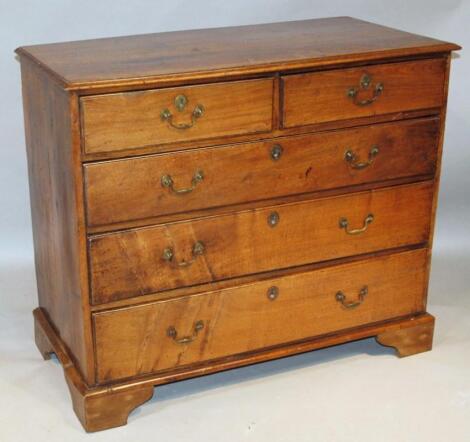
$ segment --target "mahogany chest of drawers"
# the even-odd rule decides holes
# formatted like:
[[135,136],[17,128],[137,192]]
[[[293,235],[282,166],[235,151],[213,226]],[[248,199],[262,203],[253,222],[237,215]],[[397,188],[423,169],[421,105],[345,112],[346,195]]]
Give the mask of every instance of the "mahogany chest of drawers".
[[86,430],[94,431],[125,424],[130,411],[150,398],[157,385],[368,337],[376,337],[381,344],[395,347],[401,357],[431,349],[435,318],[426,312],[426,299],[442,145],[451,52],[460,46],[345,17],[251,26],[177,32],[25,47],[17,49],[21,62],[39,306],[34,312],[36,343],[45,359],[54,351],[63,366],[75,410]]

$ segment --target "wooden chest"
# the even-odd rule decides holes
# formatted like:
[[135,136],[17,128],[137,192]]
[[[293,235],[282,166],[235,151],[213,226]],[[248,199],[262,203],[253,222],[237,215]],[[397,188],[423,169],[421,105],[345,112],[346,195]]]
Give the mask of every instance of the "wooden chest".
[[431,349],[435,319],[425,311],[439,176],[451,52],[459,46],[344,17],[253,26],[187,31],[25,47],[17,49],[21,63],[39,306],[34,312],[37,345],[46,359],[53,351],[62,363],[75,410],[86,430],[94,431],[125,424],[130,411],[153,396],[153,386],[372,336],[405,356]]

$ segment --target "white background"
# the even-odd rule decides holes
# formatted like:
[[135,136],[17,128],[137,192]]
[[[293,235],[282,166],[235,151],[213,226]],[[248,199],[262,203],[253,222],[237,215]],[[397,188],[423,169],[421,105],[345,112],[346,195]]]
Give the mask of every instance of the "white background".
[[[470,63],[465,49],[470,47],[470,2],[453,0],[374,0],[366,1],[258,0],[138,1],[0,0],[0,441],[47,440],[140,440],[149,436],[151,440],[302,441],[468,441],[470,437]],[[128,427],[88,436],[84,434],[73,414],[60,367],[55,362],[43,363],[33,345],[30,313],[36,302],[26,160],[24,142],[19,65],[12,51],[22,45],[184,29],[260,23],[341,15],[349,15],[397,28],[458,43],[465,47],[454,59],[452,67],[441,188],[430,295],[430,311],[438,317],[434,352],[402,360],[394,359],[390,351],[377,346],[370,340],[159,388],[152,402],[133,413]]]

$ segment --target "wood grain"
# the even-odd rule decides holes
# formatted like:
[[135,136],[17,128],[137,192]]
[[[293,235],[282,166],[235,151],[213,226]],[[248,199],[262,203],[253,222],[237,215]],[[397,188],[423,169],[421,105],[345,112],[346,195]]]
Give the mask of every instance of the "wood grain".
[[388,330],[376,336],[377,342],[388,347],[393,347],[401,358],[432,350],[432,343],[434,335],[434,321],[430,321],[429,323],[423,324],[418,324],[414,327],[409,327],[405,329],[397,330]]
[[[338,131],[283,138],[261,142],[226,146],[169,154],[86,164],[84,168],[88,225],[92,227],[149,218],[169,214],[279,197],[409,176],[432,175],[435,169],[439,119],[422,119]],[[191,187],[193,176],[198,171],[204,171],[204,178],[191,193],[180,195],[161,185],[162,175],[170,174],[177,189]],[[350,150],[358,156],[357,162],[367,161],[371,150],[376,145],[380,153],[370,166],[362,170],[354,169],[345,159],[345,151]],[[282,150],[280,158],[273,161],[272,151],[278,145]]]
[[[444,81],[446,66],[446,62],[444,58],[377,65],[371,65],[363,67],[286,76],[282,77],[283,86],[283,112],[282,123],[283,127],[292,127],[353,118],[384,114],[395,112],[438,107],[443,104],[444,96]],[[346,94],[351,87],[358,88],[358,100],[370,99],[374,94],[374,89],[377,83],[382,83],[384,88],[382,92],[374,102],[368,105],[359,106]],[[371,79],[371,83],[368,89],[362,91],[359,85],[362,77],[367,73]]]
[[379,334],[376,337],[377,342],[385,346],[394,347],[399,357],[404,357],[432,350],[434,327],[434,320],[424,324],[418,324],[414,327],[409,327],[405,329],[393,330],[389,330]]
[[[87,431],[91,431],[87,423],[81,404],[91,403],[86,398],[98,399],[102,397],[104,401],[96,401],[95,404],[105,404],[107,395],[113,397],[115,393],[129,392],[131,396],[135,395],[138,403],[143,395],[143,391],[147,390],[148,397],[150,397],[154,386],[221,371],[305,352],[356,340],[379,335],[387,331],[396,331],[428,324],[434,323],[434,318],[427,313],[420,314],[374,323],[308,339],[251,352],[232,356],[211,361],[159,372],[119,382],[91,387],[85,383],[62,342],[48,321],[41,308],[34,310],[36,328],[40,330],[49,346],[57,356],[64,370],[64,375],[69,386],[76,413]],[[129,401],[119,401],[115,400],[112,408],[115,414],[123,416],[129,408]],[[124,423],[114,418],[104,420],[105,426],[96,420],[92,422],[95,429],[98,425],[102,429],[110,428],[114,425],[120,425]],[[100,416],[106,416],[106,410],[101,410]],[[120,403],[124,404],[121,410],[117,407]]]
[[69,388],[71,394],[74,411],[87,432],[94,432],[116,427],[122,426],[127,424],[129,414],[136,408],[151,399],[153,395],[153,387],[147,385],[128,388],[122,391],[115,391],[111,389],[100,394],[89,394],[76,390],[74,383],[68,382]]
[[[162,145],[172,142],[207,139],[215,137],[251,133],[269,132],[272,128],[273,112],[273,79],[254,80],[172,88],[140,92],[132,92],[85,97],[81,99],[83,144],[85,153],[103,152],[156,145]],[[161,118],[161,112],[166,108],[172,113],[175,125],[183,125],[192,124],[192,113],[197,105],[202,105],[204,110],[202,116],[195,120],[193,126],[187,129],[175,128]],[[175,107],[175,97],[183,95],[189,100],[183,111],[178,111]]]
[[[442,157],[444,142],[445,129],[447,106],[451,61],[451,53],[446,58],[446,73],[444,87],[445,100],[441,109],[440,110],[440,122],[439,135],[437,159],[435,176],[431,219],[429,243],[427,267],[427,280],[429,285],[432,258],[432,254],[434,237],[434,233],[438,203],[439,192],[442,162]],[[427,303],[427,290],[426,295],[425,303]]]
[[84,231],[84,208],[79,196],[82,185],[79,175],[75,175],[76,165],[81,173],[81,167],[77,162],[77,153],[79,159],[79,146],[75,146],[72,139],[73,123],[71,99],[68,94],[61,89],[46,75],[28,60],[22,60],[21,68],[22,76],[26,141],[28,164],[30,197],[32,218],[36,273],[39,304],[47,313],[85,378],[93,383],[93,354],[91,350],[91,332],[86,278],[83,285],[82,275],[86,268],[86,261],[82,261],[82,246],[85,252],[84,235],[80,238],[78,234],[80,230]]
[[[214,147],[226,145],[264,141],[269,141],[276,138],[329,131],[351,128],[357,128],[377,124],[408,120],[418,118],[439,117],[440,113],[440,108],[395,112],[389,114],[343,120],[332,121],[304,126],[289,128],[278,128],[266,133],[248,134],[232,136],[225,136],[201,140],[191,141],[182,141],[161,145],[156,145],[112,151],[88,153],[82,153],[82,162],[87,163],[101,161],[111,159],[120,159],[138,157],[151,154],[168,153],[172,152],[176,153],[183,150],[191,150],[206,147]],[[273,117],[273,128],[278,116],[276,113]],[[280,92],[275,90],[275,95]]]
[[[218,292],[200,294],[175,300],[95,314],[94,318],[98,367],[98,381],[104,382],[186,365],[197,362],[250,351],[300,339],[419,312],[422,308],[426,251],[421,250],[333,267],[327,269],[259,282]],[[361,305],[352,309],[344,308],[335,298],[337,291],[344,291],[349,302],[357,301],[359,292],[364,286],[368,286],[368,293]],[[177,338],[194,335],[193,328],[197,321],[203,321],[204,327],[191,343],[179,344],[167,335],[168,327],[174,327],[178,334]],[[278,287],[279,293],[275,300],[270,300],[267,295],[269,287]]]
[[[35,255],[40,307],[34,311],[36,345],[45,360],[54,352],[62,365],[75,411],[87,432],[124,425],[130,412],[152,396],[154,386],[373,336],[380,343],[394,347],[403,356],[431,349],[434,318],[425,311],[441,158],[451,51],[459,46],[345,17],[337,18],[135,36],[19,48],[22,74]],[[371,88],[359,92],[359,99],[367,99],[377,81],[385,87],[372,103],[360,107],[346,94],[367,72],[372,78]],[[198,169],[205,175],[190,194],[176,196],[161,185],[162,174],[170,174],[176,188],[187,187]],[[380,152],[366,168],[356,171],[345,159],[346,150],[352,150],[357,161],[366,161],[373,145]],[[193,122],[192,111],[199,103],[205,109],[190,128],[176,128],[161,118],[161,110],[168,108],[176,125]],[[269,155],[275,143],[282,145],[282,157],[275,162]],[[184,109],[176,110],[175,97],[183,93],[189,100]],[[347,218],[347,229],[367,228],[357,235],[349,235],[340,219]],[[367,226],[363,223],[371,212],[375,216]],[[267,224],[272,215],[278,215],[275,225]],[[192,250],[200,242],[199,255]],[[360,301],[354,308],[343,305]]]
[[[91,237],[89,245],[92,303],[102,303],[177,287],[181,287],[282,268],[424,242],[428,239],[433,182],[425,182],[419,184],[369,191],[343,196],[261,208],[255,210],[193,220]],[[339,220],[344,217],[348,218],[351,229],[362,227],[365,219],[372,212],[376,218],[363,235],[348,235],[339,226]],[[193,259],[192,248],[197,241],[202,241],[205,247],[204,254],[196,257],[191,265],[180,268],[179,263],[188,262]],[[279,223],[274,227],[268,226],[268,216],[274,212],[279,213]],[[173,248],[174,258],[170,263],[163,259],[164,248]]]
[[20,54],[30,57],[43,66],[67,88],[91,90],[101,87],[150,87],[154,84],[174,81],[187,82],[203,77],[208,78],[247,75],[291,69],[309,69],[347,62],[362,62],[386,58],[444,52],[459,49],[457,45],[416,35],[348,17],[330,18],[244,26],[162,33],[22,47],[17,50]]

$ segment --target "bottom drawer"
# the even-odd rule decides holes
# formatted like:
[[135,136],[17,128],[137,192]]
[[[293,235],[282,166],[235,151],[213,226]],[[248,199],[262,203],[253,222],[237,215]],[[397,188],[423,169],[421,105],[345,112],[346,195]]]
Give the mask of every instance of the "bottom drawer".
[[93,317],[96,346],[98,381],[103,382],[149,373],[254,350],[419,312],[424,309],[426,281],[426,248],[321,268],[256,282],[240,286],[142,305],[96,313]]

